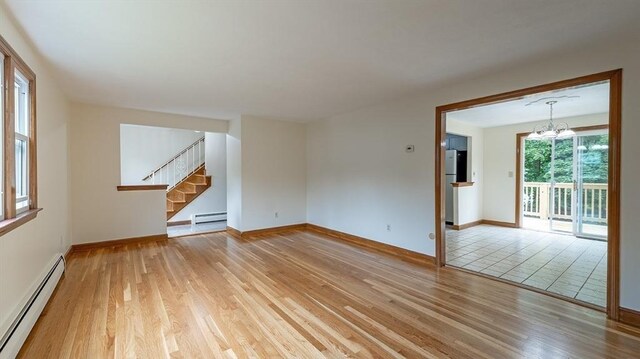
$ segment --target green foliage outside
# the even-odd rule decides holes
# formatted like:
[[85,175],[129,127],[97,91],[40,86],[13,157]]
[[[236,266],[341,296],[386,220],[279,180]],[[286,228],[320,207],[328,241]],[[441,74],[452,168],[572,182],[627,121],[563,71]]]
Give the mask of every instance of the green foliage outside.
[[[578,138],[578,154],[581,158],[583,178],[583,183],[607,183],[608,157],[608,152],[605,146],[608,144],[608,135],[582,136]],[[552,141],[542,140],[525,140],[525,146],[524,177],[526,182],[551,182],[551,152]],[[560,183],[573,183],[573,138],[556,140],[555,155],[555,182]]]

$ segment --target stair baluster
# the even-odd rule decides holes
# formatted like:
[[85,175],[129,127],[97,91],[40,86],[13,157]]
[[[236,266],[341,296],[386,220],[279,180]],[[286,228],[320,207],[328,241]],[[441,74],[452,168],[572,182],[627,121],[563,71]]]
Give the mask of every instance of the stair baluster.
[[[143,182],[151,182],[151,184],[168,184],[168,192],[197,171],[201,167],[204,165],[204,136],[181,151],[176,155],[142,179]],[[198,152],[196,156],[196,148]]]

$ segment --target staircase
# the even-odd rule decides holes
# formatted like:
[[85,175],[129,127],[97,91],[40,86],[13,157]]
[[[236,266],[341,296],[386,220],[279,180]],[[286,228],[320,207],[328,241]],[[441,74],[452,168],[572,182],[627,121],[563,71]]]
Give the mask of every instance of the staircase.
[[212,185],[212,178],[210,175],[206,175],[204,165],[203,165],[196,169],[194,173],[190,175],[167,192],[167,211],[166,209],[167,221],[171,218],[195,199]]
[[167,184],[166,215],[168,220],[171,218],[209,188],[212,184],[212,176],[206,175],[205,166],[205,159],[204,136],[196,141],[142,179],[143,182],[153,184]]

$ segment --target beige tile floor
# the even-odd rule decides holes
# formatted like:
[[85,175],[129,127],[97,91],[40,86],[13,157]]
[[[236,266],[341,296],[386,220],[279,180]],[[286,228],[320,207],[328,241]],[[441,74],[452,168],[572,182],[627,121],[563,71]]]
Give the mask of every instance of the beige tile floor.
[[459,267],[527,285],[604,307],[606,303],[606,259],[607,246],[606,242],[578,238],[570,235],[484,225],[480,225],[459,231],[448,229],[446,233],[447,265]]
[[[525,216],[523,219],[522,226],[524,229],[528,229],[548,232],[550,228],[549,220],[547,219],[534,218]],[[607,237],[607,228],[606,224],[583,224],[583,231],[586,235],[593,235],[599,237]],[[554,229],[561,232],[573,232],[573,223],[570,221],[554,221]]]

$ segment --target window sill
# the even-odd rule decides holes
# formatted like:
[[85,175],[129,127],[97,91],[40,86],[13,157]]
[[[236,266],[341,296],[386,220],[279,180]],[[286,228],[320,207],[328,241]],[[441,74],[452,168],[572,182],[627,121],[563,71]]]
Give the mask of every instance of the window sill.
[[37,208],[35,209],[31,209],[20,214],[13,218],[0,221],[0,236],[4,235],[9,232],[32,220],[36,218],[37,214],[43,209],[41,208]]
[[117,186],[117,191],[132,191],[151,190],[163,190],[167,191],[168,185],[164,184],[165,185],[123,185]]

